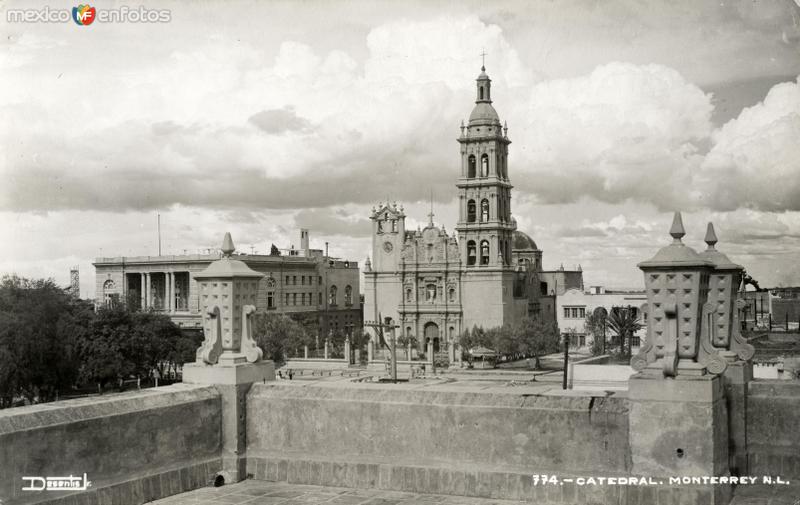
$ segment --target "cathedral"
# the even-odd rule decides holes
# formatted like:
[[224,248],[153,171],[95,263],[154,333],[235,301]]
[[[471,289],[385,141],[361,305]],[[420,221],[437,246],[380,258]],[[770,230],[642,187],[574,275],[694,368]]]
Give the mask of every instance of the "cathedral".
[[383,203],[372,210],[372,259],[367,259],[364,274],[364,320],[374,320],[389,316],[404,335],[415,338],[421,350],[430,341],[436,350],[456,343],[460,333],[475,326],[490,328],[530,317],[552,317],[554,297],[548,296],[547,285],[541,282],[542,252],[528,235],[519,231],[511,212],[511,185],[507,162],[509,141],[507,128],[501,122],[491,100],[491,81],[483,66],[477,80],[476,101],[466,126],[462,122],[459,139],[461,164],[456,184],[460,217],[453,233],[433,224],[433,213],[425,229],[406,230],[403,205]]

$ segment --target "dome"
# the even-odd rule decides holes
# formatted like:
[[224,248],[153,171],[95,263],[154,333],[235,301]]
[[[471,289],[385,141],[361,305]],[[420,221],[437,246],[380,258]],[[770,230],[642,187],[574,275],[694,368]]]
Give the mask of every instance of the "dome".
[[480,102],[475,105],[469,117],[469,125],[478,124],[500,124],[499,116],[491,103],[484,102]]
[[538,250],[537,246],[533,239],[528,235],[523,232],[519,231],[514,231],[513,235],[513,239],[512,250]]

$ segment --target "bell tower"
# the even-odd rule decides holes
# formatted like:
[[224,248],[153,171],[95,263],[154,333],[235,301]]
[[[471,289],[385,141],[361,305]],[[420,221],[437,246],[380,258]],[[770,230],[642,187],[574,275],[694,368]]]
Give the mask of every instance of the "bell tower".
[[460,135],[461,173],[456,185],[459,190],[459,219],[457,227],[462,260],[468,271],[481,269],[492,270],[511,268],[511,253],[516,222],[511,218],[510,205],[512,186],[509,181],[507,169],[508,146],[511,142],[507,136],[507,128],[501,124],[497,113],[492,105],[491,92],[491,81],[483,66],[476,82],[476,101],[466,126],[462,122]]

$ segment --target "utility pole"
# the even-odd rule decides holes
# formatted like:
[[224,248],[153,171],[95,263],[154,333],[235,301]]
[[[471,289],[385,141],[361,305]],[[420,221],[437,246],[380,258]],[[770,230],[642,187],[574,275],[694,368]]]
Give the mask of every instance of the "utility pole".
[[569,356],[568,352],[569,344],[569,334],[564,334],[564,365],[563,372],[562,389],[565,390],[567,389],[568,375],[568,366]]

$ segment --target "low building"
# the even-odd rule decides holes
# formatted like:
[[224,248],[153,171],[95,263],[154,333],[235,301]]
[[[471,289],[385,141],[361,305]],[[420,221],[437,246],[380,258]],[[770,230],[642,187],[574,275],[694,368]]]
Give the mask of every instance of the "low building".
[[[639,347],[640,341],[646,334],[646,322],[643,308],[647,300],[645,290],[607,290],[601,286],[591,286],[588,291],[576,288],[569,288],[556,298],[557,306],[556,310],[558,325],[562,335],[569,335],[572,346],[579,347],[592,346],[593,338],[586,329],[585,323],[587,314],[609,314],[614,311],[625,310],[632,310],[635,316],[639,316],[643,325],[642,329],[635,333],[633,340],[631,344],[633,348]],[[607,329],[607,337],[609,340],[614,333]]]
[[[302,229],[299,249],[273,250],[271,255],[249,254],[236,254],[236,259],[243,261],[250,268],[265,275],[257,286],[256,307],[259,312],[276,312],[316,320],[321,335],[348,333],[362,325],[358,262],[329,257],[323,250],[310,249],[308,230]],[[153,310],[169,315],[174,322],[185,329],[202,329],[202,320],[197,284],[193,276],[221,257],[220,253],[182,255],[96,258],[94,264],[96,272],[96,306],[123,303],[145,310]]]

